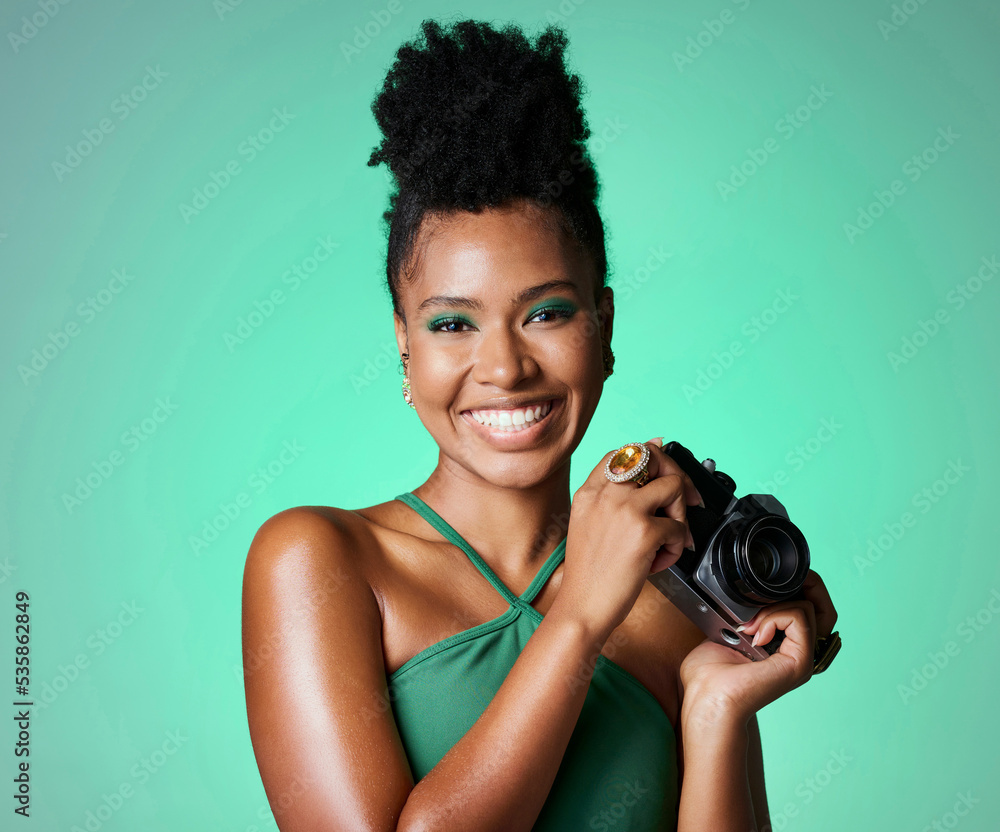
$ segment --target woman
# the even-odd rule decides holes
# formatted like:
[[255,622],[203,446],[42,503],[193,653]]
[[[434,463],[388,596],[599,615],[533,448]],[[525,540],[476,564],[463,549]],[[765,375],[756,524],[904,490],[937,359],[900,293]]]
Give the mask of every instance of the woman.
[[372,109],[385,137],[368,164],[387,163],[399,186],[384,217],[389,227],[387,268],[397,339],[406,374],[402,394],[440,447],[439,464],[423,484],[393,500],[356,510],[311,506],[286,510],[264,522],[250,546],[244,578],[244,653],[249,729],[267,795],[282,832],[302,830],[769,830],[756,710],[810,678],[816,638],[830,633],[837,615],[817,574],[809,573],[807,598],[768,606],[745,628],[766,644],[779,628],[786,633],[779,652],[760,663],[710,641],[645,578],[673,563],[691,541],[684,509],[701,501],[692,483],[652,439],[646,484],[612,482],[606,475],[607,453],[570,501],[570,460],[596,409],[612,364],[613,291],[608,287],[603,228],[595,203],[599,184],[583,143],[589,133],[580,105],[580,80],[564,68],[565,34],[551,26],[531,45],[519,30],[463,21],[448,30],[425,20],[421,40],[402,46]]

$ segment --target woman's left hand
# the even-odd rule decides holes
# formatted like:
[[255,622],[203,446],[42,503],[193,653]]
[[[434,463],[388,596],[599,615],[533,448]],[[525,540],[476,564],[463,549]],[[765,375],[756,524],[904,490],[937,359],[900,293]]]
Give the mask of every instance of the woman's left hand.
[[686,656],[679,668],[684,692],[682,711],[687,717],[696,712],[711,720],[720,717],[745,723],[760,709],[789,691],[803,684],[812,676],[817,638],[830,635],[837,620],[837,613],[824,583],[816,572],[809,570],[799,598],[763,607],[743,628],[743,632],[758,636],[757,645],[768,644],[778,629],[786,633],[777,651],[764,660],[754,661],[733,649],[706,639]]

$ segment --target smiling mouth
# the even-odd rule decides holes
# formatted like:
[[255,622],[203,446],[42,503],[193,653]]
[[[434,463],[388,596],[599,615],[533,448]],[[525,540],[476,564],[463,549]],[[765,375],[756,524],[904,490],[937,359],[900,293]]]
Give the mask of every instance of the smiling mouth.
[[463,415],[467,415],[483,426],[492,431],[504,433],[515,433],[528,430],[546,420],[553,409],[556,399],[552,399],[545,402],[539,403],[532,406],[510,410],[471,410],[463,411]]

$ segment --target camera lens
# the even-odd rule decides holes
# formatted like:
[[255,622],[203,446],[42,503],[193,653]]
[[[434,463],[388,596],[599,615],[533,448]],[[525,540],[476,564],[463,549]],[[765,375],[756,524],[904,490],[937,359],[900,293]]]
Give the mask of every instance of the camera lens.
[[768,581],[774,578],[780,567],[780,556],[774,544],[760,536],[759,536],[748,544],[748,560],[751,571],[763,580]]
[[801,587],[809,568],[809,551],[805,539],[796,526],[783,517],[773,514],[762,514],[750,520],[733,524],[716,553],[721,570],[730,591],[744,602],[759,604],[768,604],[787,599],[795,595]]

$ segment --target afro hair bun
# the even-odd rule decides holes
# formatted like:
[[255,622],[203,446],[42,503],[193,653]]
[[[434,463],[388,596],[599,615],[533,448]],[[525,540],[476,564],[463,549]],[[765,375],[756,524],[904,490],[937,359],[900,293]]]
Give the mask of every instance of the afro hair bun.
[[566,69],[567,34],[551,24],[532,43],[513,23],[496,30],[489,23],[463,19],[444,28],[436,20],[423,20],[417,38],[401,46],[370,109],[384,137],[371,153],[367,165],[387,164],[397,188],[383,217],[390,227],[387,266],[390,291],[398,311],[395,277],[411,248],[424,211],[476,210],[524,197],[561,208],[561,221],[594,255],[603,279],[606,268],[602,224],[595,208],[600,184],[585,144],[590,133],[581,104],[582,81]]
[[[590,133],[580,102],[582,84],[578,76],[567,73],[564,61],[567,39],[564,32],[552,25],[539,35],[534,49],[522,32],[511,24],[499,32],[488,24],[471,20],[456,22],[447,33],[436,20],[424,20],[417,41],[402,45],[371,110],[385,138],[369,157],[369,167],[385,161],[400,188],[421,191],[426,205],[463,207],[470,210],[481,205],[495,205],[512,195],[545,198],[549,183],[558,183],[561,171],[588,168],[585,142]],[[596,188],[596,177],[584,177],[591,181],[580,183]]]

